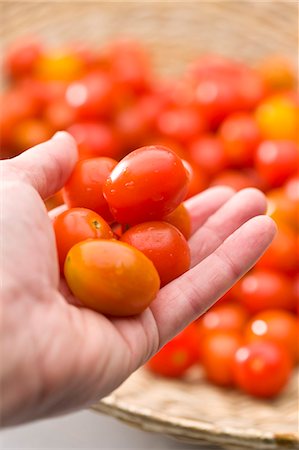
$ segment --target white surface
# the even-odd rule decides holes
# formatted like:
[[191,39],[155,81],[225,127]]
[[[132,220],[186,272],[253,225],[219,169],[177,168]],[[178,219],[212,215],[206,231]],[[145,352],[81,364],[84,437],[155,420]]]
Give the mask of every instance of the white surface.
[[[164,436],[151,433],[144,432],[126,425],[112,418],[88,411],[85,411],[54,419],[45,420],[22,426],[6,429],[0,432],[0,445],[2,450],[15,449],[21,450],[26,449],[36,449],[40,450],[49,449],[83,449],[87,450],[92,449],[110,450],[115,449],[130,449],[149,450],[154,449],[158,450],[162,449],[177,450],[192,450],[199,449],[199,447],[177,442]],[[206,448],[200,447],[201,450]]]

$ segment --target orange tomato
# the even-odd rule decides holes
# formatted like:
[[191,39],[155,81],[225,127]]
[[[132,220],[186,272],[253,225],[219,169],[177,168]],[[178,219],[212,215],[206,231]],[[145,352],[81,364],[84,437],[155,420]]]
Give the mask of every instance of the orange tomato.
[[159,275],[151,261],[141,252],[126,243],[112,240],[91,239],[79,243],[72,247],[67,255],[64,268],[65,277],[72,293],[87,307],[104,314],[115,316],[129,316],[139,314],[147,308],[157,295],[160,285]]
[[164,217],[163,220],[164,221],[176,227],[184,236],[187,240],[190,238],[191,234],[191,218],[189,213],[187,209],[183,203],[182,203],[171,213]]

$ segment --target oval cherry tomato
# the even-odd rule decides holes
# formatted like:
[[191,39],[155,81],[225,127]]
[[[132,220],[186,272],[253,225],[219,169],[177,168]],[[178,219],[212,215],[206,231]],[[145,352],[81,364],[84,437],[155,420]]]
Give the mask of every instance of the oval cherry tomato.
[[90,121],[86,122],[77,122],[70,126],[67,131],[72,134],[78,144],[79,156],[82,159],[104,156],[115,159],[119,159],[121,156],[121,146],[116,134],[108,124]]
[[200,357],[196,327],[192,323],[168,343],[154,356],[149,360],[146,367],[156,374],[167,377],[175,377],[175,378],[183,376],[188,369],[198,362]]
[[239,168],[246,166],[251,166],[253,163],[255,151],[261,140],[261,133],[254,117],[248,113],[236,113],[226,118],[222,123],[219,130],[219,134],[224,146],[225,155],[231,166]]
[[64,268],[65,277],[71,291],[85,306],[104,314],[115,316],[127,316],[139,314],[147,308],[157,295],[160,284],[159,276],[153,264],[143,253],[127,244],[114,240],[88,239],[73,246],[67,255]]
[[165,222],[156,222],[152,221],[139,224],[132,227],[121,236],[120,240],[129,244],[141,251],[153,262],[159,274],[161,282],[161,286],[163,286],[181,275],[190,268],[190,251],[186,240],[180,231],[170,224]]
[[260,175],[267,183],[271,187],[277,187],[282,185],[287,179],[289,177],[296,174],[299,162],[299,149],[295,142],[291,141],[285,141],[265,141],[261,143],[256,152],[255,159],[255,165],[257,170]]
[[294,315],[286,311],[278,309],[269,309],[254,316],[245,328],[245,337],[248,343],[263,340],[269,340],[281,345],[288,350],[295,362],[298,360],[299,352],[299,325],[298,321]]
[[61,272],[63,273],[64,264],[67,253],[77,243],[90,238],[112,239],[114,236],[112,230],[104,219],[96,213],[86,208],[72,208],[59,214],[53,221],[53,225],[55,234],[59,261]]
[[189,213],[187,209],[183,203],[182,203],[172,212],[163,218],[163,221],[169,223],[174,226],[184,235],[185,239],[189,239],[191,235],[191,218]]
[[180,158],[173,152],[166,147],[156,146],[149,146],[138,149],[132,152],[119,162],[108,178],[104,188],[104,195],[115,218],[119,223],[135,224],[141,222],[150,220],[161,219],[166,215],[173,211],[184,199],[186,195],[188,187],[188,175]]
[[248,309],[252,313],[256,313],[271,308],[283,308],[291,311],[295,309],[295,300],[291,280],[281,273],[269,270],[265,270],[256,268],[248,274],[243,277],[235,286],[232,290],[237,300]]
[[[294,229],[298,226],[299,212],[298,210],[299,206],[299,193],[297,202],[287,195],[287,188],[277,188],[271,190],[267,192],[268,207],[267,214],[279,225],[284,223]],[[299,190],[299,182],[298,184],[298,192]]]
[[59,130],[63,130],[69,127],[76,119],[76,113],[75,109],[66,102],[64,98],[54,100],[49,103],[44,110],[44,114],[43,115],[46,122],[50,125],[52,129],[59,131]]
[[233,367],[235,354],[238,349],[243,343],[243,339],[240,333],[232,331],[226,331],[214,330],[207,334],[202,341],[202,362],[205,374],[210,381],[221,386],[231,386],[234,384],[233,371]]
[[69,208],[76,207],[82,207],[90,209],[96,212],[109,222],[114,221],[108,205],[103,195],[103,186],[115,165],[116,167],[117,161],[110,158],[98,157],[79,161],[76,165],[71,176],[64,187],[63,192],[63,197],[65,202]]
[[194,140],[190,145],[188,152],[192,163],[200,168],[206,174],[210,176],[214,176],[226,168],[228,164],[228,160],[226,155],[222,141],[220,140],[218,136],[210,134],[211,135],[206,134]]
[[257,397],[272,397],[280,393],[285,386],[290,376],[292,368],[292,363],[291,358],[287,351],[282,347],[272,342],[266,341],[261,342],[254,342],[238,349],[235,355],[234,370],[234,378],[237,385],[247,393]]

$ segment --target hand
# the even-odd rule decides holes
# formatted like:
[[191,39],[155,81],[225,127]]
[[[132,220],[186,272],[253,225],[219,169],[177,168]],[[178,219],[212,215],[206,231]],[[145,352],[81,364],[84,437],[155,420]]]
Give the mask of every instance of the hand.
[[268,216],[259,216],[265,212],[266,202],[262,193],[254,189],[246,189],[236,194],[230,188],[220,187],[210,189],[187,201],[186,205],[192,216],[193,235],[190,240],[192,267],[189,271],[163,288],[151,306],[138,317],[109,319],[93,311],[75,306],[76,301],[71,294],[64,281],[60,281],[53,229],[42,199],[52,195],[64,185],[74,166],[77,156],[75,143],[67,133],[58,133],[53,139],[34,148],[13,159],[1,162],[2,176],[1,191],[1,306],[2,310],[1,335],[2,365],[0,371],[2,399],[2,424],[15,424],[88,406],[109,393],[120,384],[170,339],[207,309],[239,279],[256,261],[269,245],[275,234],[275,225]]

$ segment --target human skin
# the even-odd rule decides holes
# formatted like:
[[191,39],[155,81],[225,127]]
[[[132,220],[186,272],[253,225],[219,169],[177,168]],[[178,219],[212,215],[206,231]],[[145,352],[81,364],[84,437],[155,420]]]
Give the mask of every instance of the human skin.
[[79,306],[59,274],[58,262],[52,225],[43,201],[62,187],[71,173],[77,158],[77,149],[74,141],[68,133],[60,132],[50,140],[27,151],[15,158],[1,162],[0,199],[1,203],[0,218],[1,233],[0,262],[1,316],[0,339],[2,363],[0,369],[1,403],[1,424],[6,426],[60,414],[87,407],[111,392],[167,342],[206,310],[240,278],[256,261],[273,239],[276,229],[272,220],[265,215],[266,203],[264,195],[255,189],[246,189],[237,193],[227,187],[214,187],[190,199],[185,203],[192,217],[192,236],[189,240],[193,265],[190,270],[161,289],[151,306],[140,315],[128,318],[108,318],[94,311]]

